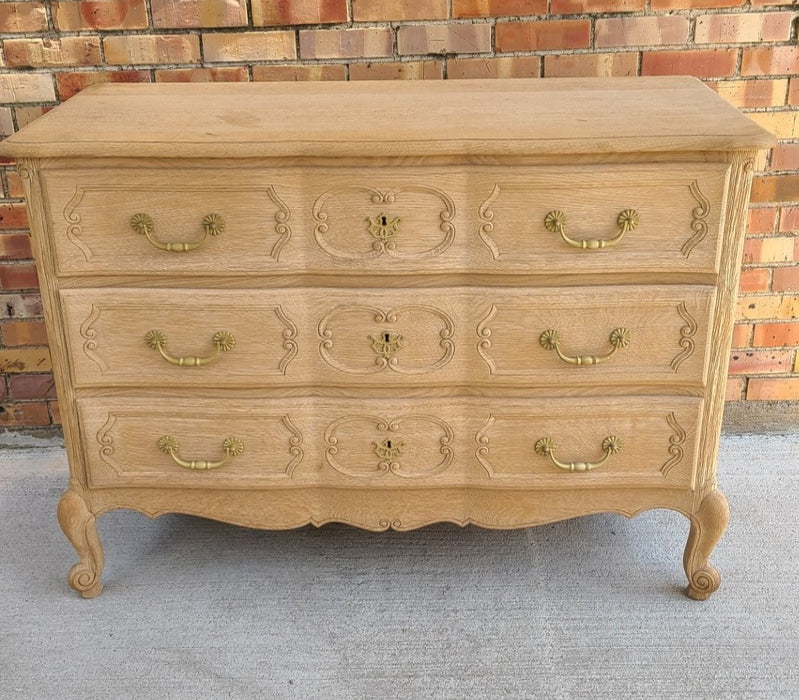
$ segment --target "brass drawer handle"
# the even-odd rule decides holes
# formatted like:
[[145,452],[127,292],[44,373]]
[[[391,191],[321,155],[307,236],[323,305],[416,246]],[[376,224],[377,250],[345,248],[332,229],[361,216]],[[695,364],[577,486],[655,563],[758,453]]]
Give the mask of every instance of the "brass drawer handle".
[[152,245],[160,250],[172,252],[185,252],[197,249],[204,243],[207,237],[220,235],[225,230],[225,223],[220,215],[213,213],[206,215],[201,222],[204,232],[203,237],[198,241],[192,243],[180,242],[170,242],[164,243],[153,237],[155,225],[153,219],[145,213],[137,213],[130,219],[130,226],[137,234],[143,234]]
[[224,440],[222,446],[225,455],[222,459],[217,461],[199,460],[185,460],[179,457],[177,453],[179,448],[179,444],[176,438],[170,435],[165,435],[159,438],[157,445],[160,451],[171,456],[175,463],[184,468],[192,470],[211,470],[216,469],[222,466],[232,457],[242,454],[244,450],[243,442],[239,439],[234,437],[229,437]]
[[200,366],[205,365],[215,360],[221,352],[226,352],[232,349],[235,345],[235,339],[233,335],[225,331],[217,331],[212,338],[212,342],[215,347],[215,352],[211,355],[204,357],[193,356],[179,357],[174,357],[168,354],[165,349],[167,341],[166,335],[159,330],[151,330],[145,336],[145,342],[151,348],[158,351],[165,360],[173,365],[182,366]]
[[603,355],[596,356],[592,355],[572,356],[565,355],[560,349],[561,337],[559,332],[553,329],[549,329],[543,332],[539,338],[539,343],[545,350],[554,350],[560,359],[566,363],[576,365],[595,365],[603,362],[609,359],[621,348],[627,347],[630,343],[631,335],[630,331],[622,326],[613,330],[610,335],[609,341],[613,348],[610,351]]
[[577,240],[569,238],[565,232],[566,216],[564,212],[555,210],[548,213],[544,220],[545,227],[551,232],[559,234],[563,241],[570,246],[586,250],[596,250],[614,246],[621,240],[626,232],[635,229],[639,222],[639,213],[633,209],[628,209],[621,212],[617,218],[618,232],[614,237],[607,239],[589,239]]
[[554,455],[555,445],[554,441],[548,437],[540,438],[535,444],[535,451],[538,455],[549,458],[555,466],[562,470],[573,472],[576,471],[590,471],[603,465],[612,454],[617,454],[621,449],[621,440],[617,436],[611,435],[605,438],[602,443],[602,449],[604,453],[604,457],[596,462],[585,462],[583,461],[564,463],[556,459]]

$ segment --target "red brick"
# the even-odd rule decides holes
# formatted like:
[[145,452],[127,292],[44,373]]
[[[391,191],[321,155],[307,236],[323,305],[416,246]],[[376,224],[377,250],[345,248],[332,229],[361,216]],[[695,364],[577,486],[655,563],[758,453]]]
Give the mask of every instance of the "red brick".
[[690,75],[703,78],[725,77],[733,75],[736,69],[737,49],[709,49],[705,50],[665,51],[643,52],[641,75]]
[[99,37],[65,37],[60,39],[6,39],[3,46],[7,66],[14,68],[35,68],[86,65],[97,65],[101,64],[100,45]]
[[729,13],[697,16],[695,31],[695,43],[702,44],[765,42],[775,42],[786,41],[790,38],[792,19],[792,13],[786,12],[750,13]]
[[544,77],[595,77],[634,76],[637,72],[637,52],[624,52],[626,53],[548,55],[544,56]]
[[453,18],[489,17],[514,16],[543,15],[547,14],[547,0],[453,0]]
[[301,30],[299,34],[300,54],[303,59],[388,57],[393,55],[393,33],[391,27],[373,27],[369,28],[317,30]]
[[0,376],[0,400],[6,399],[8,395],[7,386],[4,376]]
[[8,204],[0,204],[0,229],[27,229],[28,225],[27,208],[24,203],[10,203]]
[[246,66],[232,66],[228,67],[175,69],[155,69],[155,82],[248,82],[249,76]]
[[799,266],[778,267],[773,270],[772,290],[775,292],[790,291],[799,291]]
[[0,405],[0,426],[17,428],[32,427],[38,427],[50,425],[50,416],[48,412],[47,404],[43,402],[35,403],[17,403]]
[[296,47],[295,34],[292,29],[287,31],[211,33],[201,35],[205,62],[246,61],[283,60],[292,60],[296,58]]
[[779,175],[777,176],[759,176],[754,178],[752,186],[751,199],[752,203],[761,202],[799,202],[799,175]]
[[342,64],[308,64],[306,65],[255,65],[252,69],[253,81],[298,81],[321,80],[347,80],[346,66]]
[[646,0],[551,0],[550,13],[553,14],[592,13],[605,12],[628,12],[644,10],[646,5]]
[[697,9],[723,8],[740,6],[744,4],[746,0],[651,0],[651,10],[658,10]]
[[786,262],[793,261],[794,257],[795,238],[791,236],[772,236],[760,238],[749,238],[744,242],[743,264]]
[[781,323],[770,323],[754,324],[752,347],[786,347],[799,345],[799,323],[789,322],[783,322]]
[[279,26],[305,24],[343,23],[348,21],[347,8],[347,0],[252,0],[252,18],[254,26]]
[[109,65],[164,64],[196,63],[200,61],[199,38],[194,35],[175,35],[141,35],[107,36],[103,40],[106,61]]
[[60,412],[60,406],[58,401],[50,401],[47,403],[50,413],[53,426],[54,425],[61,425],[62,423]]
[[590,21],[581,19],[579,20],[552,20],[525,22],[501,22],[496,25],[496,51],[501,52],[549,50],[587,48],[590,44]]
[[44,348],[0,348],[0,373],[7,373],[12,374],[35,372],[52,372],[49,348]]
[[56,394],[54,381],[52,373],[46,373],[42,374],[26,374],[14,375],[9,377],[9,393],[12,398],[20,400],[51,399],[56,399]]
[[791,144],[781,144],[773,149],[771,159],[771,170],[778,171],[790,171],[799,170],[799,143],[793,143]]
[[486,53],[491,51],[491,28],[489,24],[433,24],[429,25],[403,25],[397,31],[397,42],[399,55],[436,54],[479,53]]
[[595,46],[599,48],[615,46],[640,46],[674,44],[681,45],[687,43],[689,24],[687,17],[676,15],[653,17],[630,17],[597,19],[595,31]]
[[540,77],[541,57],[537,56],[512,56],[514,57],[480,58],[453,58],[447,60],[447,75],[449,79],[490,78],[519,78]]
[[369,22],[408,21],[431,19],[446,19],[448,15],[448,0],[352,0],[353,21],[358,22],[364,21]]
[[743,374],[747,375],[756,374],[786,373],[791,371],[793,351],[789,350],[759,350],[750,349],[746,350],[732,350],[729,368],[729,374]]
[[728,377],[727,380],[725,396],[725,401],[735,401],[742,400],[744,388],[744,379],[739,377]]
[[0,289],[7,290],[15,290],[38,289],[38,279],[35,266],[32,264],[6,264],[0,264]]
[[[784,5],[789,4],[792,0],[751,0],[751,4],[754,6],[765,6]],[[797,0],[793,0],[793,4],[795,4]]]
[[87,87],[94,84],[111,82],[118,83],[137,83],[150,81],[150,72],[143,70],[124,70],[120,71],[92,71],[70,72],[55,72],[56,85],[59,99],[63,101],[68,99]]
[[763,207],[761,208],[751,208],[748,210],[747,227],[747,233],[754,235],[773,233],[775,229],[776,220],[778,209],[770,207]]
[[[791,207],[783,207],[781,211],[779,228],[780,232],[792,233],[799,232],[799,206],[795,206]],[[797,239],[797,243],[799,244],[799,239]]]
[[5,234],[0,234],[0,259],[28,259],[32,258],[32,254],[30,240],[30,235],[22,233],[7,233]]
[[82,1],[52,2],[51,7],[56,28],[60,31],[76,31],[97,29],[104,30],[140,29],[148,27],[147,13],[144,0],[100,0],[98,1]]
[[23,321],[3,321],[0,325],[0,334],[2,337],[2,344],[6,347],[31,346],[36,346],[47,345],[48,341],[44,320],[25,320]]
[[742,293],[750,293],[767,291],[771,275],[771,271],[766,268],[749,268],[741,271],[739,290]]
[[748,348],[751,342],[752,324],[736,323],[733,330],[732,343],[731,348]]
[[[21,179],[18,173],[9,171],[6,174],[8,186],[7,189],[7,195],[11,198],[20,198],[24,197],[24,190]],[[1,252],[0,257],[2,257]]]
[[743,48],[741,75],[786,75],[791,76],[799,72],[799,47],[793,46],[778,46],[774,47],[763,46],[751,48]]
[[151,7],[153,27],[158,28],[203,28],[248,26],[247,4],[245,0],[226,0],[222,2],[209,2],[205,0],[181,0],[177,2],[173,0],[151,0]]
[[726,100],[738,108],[750,108],[780,106],[784,106],[787,87],[787,79],[749,79],[747,80],[736,80],[714,81],[707,84]]
[[44,3],[40,2],[5,2],[0,4],[0,25],[2,33],[41,32],[47,30],[47,18]]
[[790,105],[794,106],[799,105],[799,78],[791,78],[789,84],[789,90],[787,102],[789,106]]
[[353,63],[350,67],[350,80],[382,80],[405,79],[443,79],[443,66],[441,60],[435,61],[389,62]]
[[799,399],[799,378],[751,378],[748,382],[746,395],[746,399],[750,401],[755,400],[792,400]]

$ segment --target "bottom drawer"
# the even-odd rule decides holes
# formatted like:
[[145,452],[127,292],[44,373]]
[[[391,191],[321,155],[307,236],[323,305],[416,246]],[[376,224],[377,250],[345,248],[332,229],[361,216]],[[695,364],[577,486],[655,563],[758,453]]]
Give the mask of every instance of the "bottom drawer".
[[694,487],[697,429],[701,399],[685,397],[616,397],[607,399],[562,399],[506,400],[490,398],[336,400],[317,398],[256,400],[162,399],[154,407],[152,399],[83,398],[77,401],[90,484],[94,488],[125,486],[222,489],[315,486],[389,488],[444,486],[503,488]]

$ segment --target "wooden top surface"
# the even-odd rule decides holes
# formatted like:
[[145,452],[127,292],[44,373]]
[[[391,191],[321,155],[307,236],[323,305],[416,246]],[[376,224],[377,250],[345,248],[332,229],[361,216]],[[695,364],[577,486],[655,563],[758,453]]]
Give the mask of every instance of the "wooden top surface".
[[21,157],[81,156],[94,157],[216,157],[398,155],[605,153],[757,149],[774,145],[774,137],[728,104],[698,80],[687,77],[644,78],[272,83],[148,84],[107,84],[90,87],[1,143],[0,154]]

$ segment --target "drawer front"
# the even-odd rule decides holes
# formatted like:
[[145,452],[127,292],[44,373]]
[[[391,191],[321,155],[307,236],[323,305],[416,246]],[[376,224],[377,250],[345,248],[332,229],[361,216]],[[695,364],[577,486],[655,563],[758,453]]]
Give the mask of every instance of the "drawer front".
[[44,170],[43,177],[60,274],[171,274],[191,272],[212,275],[347,271],[544,273],[715,272],[728,165],[685,163],[681,164],[556,166],[548,167],[491,166],[243,169],[207,169]]
[[289,399],[276,401],[160,399],[78,399],[78,405],[91,484],[95,487],[132,486],[230,489],[245,487],[340,486],[379,488],[423,486],[486,486],[530,488],[639,487],[667,488],[693,486],[700,399],[672,397],[622,397],[614,399],[508,400],[489,399],[369,400]]
[[714,294],[710,287],[673,285],[644,287],[596,287],[559,289],[451,288],[443,290],[340,290],[332,289],[250,290],[70,289],[61,292],[76,386],[284,386],[417,387],[440,386],[591,386],[702,385]]

